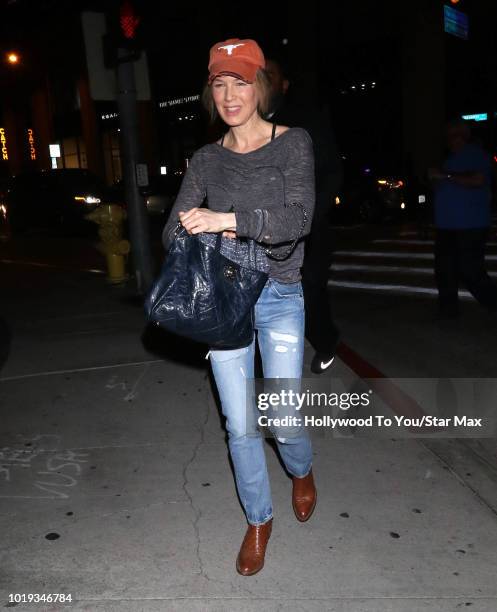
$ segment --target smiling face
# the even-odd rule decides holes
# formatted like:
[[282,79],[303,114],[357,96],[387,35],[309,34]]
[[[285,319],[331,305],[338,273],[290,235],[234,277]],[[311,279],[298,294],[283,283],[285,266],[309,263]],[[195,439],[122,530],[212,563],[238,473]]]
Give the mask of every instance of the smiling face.
[[245,124],[257,111],[258,99],[258,93],[255,83],[248,83],[234,76],[220,75],[215,78],[212,83],[211,88],[212,97],[218,113],[225,123],[231,127]]

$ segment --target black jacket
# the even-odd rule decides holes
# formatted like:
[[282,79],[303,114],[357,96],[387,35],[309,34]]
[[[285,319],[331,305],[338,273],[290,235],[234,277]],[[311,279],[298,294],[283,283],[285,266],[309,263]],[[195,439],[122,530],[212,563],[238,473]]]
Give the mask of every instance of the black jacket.
[[291,127],[302,127],[308,132],[312,139],[313,143],[315,163],[316,191],[316,207],[314,213],[313,227],[317,227],[327,217],[332,203],[340,188],[343,177],[343,169],[334,134],[329,117],[328,108],[321,109],[310,104],[306,106],[293,102],[287,94],[272,115],[267,117],[268,121]]

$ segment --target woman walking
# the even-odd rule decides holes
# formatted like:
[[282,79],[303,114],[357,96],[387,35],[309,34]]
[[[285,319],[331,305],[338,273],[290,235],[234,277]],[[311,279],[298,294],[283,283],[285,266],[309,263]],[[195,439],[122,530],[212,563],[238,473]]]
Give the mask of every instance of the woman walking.
[[[223,234],[225,243],[240,239],[255,242],[259,249],[269,247],[275,254],[284,252],[292,242],[309,232],[314,208],[314,164],[312,142],[306,130],[271,124],[262,118],[266,112],[270,93],[270,82],[266,73],[264,55],[255,40],[230,39],[214,45],[210,50],[209,77],[202,97],[212,119],[219,115],[229,128],[221,140],[204,146],[193,155],[163,235],[164,247],[170,247],[178,220],[189,234]],[[257,427],[256,406],[247,392],[247,382],[254,378],[255,338],[248,347],[232,350],[210,350],[209,355],[226,422],[229,448],[234,467],[237,490],[247,518],[248,527],[236,561],[237,571],[243,575],[253,575],[262,569],[273,520],[273,509],[262,435]],[[255,306],[255,326],[265,379],[300,379],[302,375],[304,340],[304,306],[300,273],[303,257],[303,241],[299,240],[289,256],[282,260],[267,258],[268,280]],[[281,458],[293,481],[292,504],[298,521],[306,521],[314,510],[317,495],[312,475],[312,450],[309,436],[304,427],[272,427]],[[200,207],[206,198],[208,207]]]

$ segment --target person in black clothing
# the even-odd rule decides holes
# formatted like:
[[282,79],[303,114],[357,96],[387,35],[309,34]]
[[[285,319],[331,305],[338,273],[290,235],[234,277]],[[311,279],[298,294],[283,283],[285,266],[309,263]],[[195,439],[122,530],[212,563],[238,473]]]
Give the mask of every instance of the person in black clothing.
[[343,171],[334,136],[327,113],[307,101],[299,104],[292,100],[289,92],[290,84],[281,63],[273,59],[266,59],[266,71],[270,77],[272,89],[272,97],[269,111],[266,118],[291,127],[301,127],[307,130],[313,141],[315,164],[316,194],[316,205],[310,234],[307,238],[302,274],[302,280],[305,302],[306,337],[314,349],[315,354],[311,363],[311,370],[315,373],[321,373],[331,367],[341,335],[333,322],[327,284],[332,255],[332,250],[330,242],[329,215],[331,203],[338,191],[342,181]]

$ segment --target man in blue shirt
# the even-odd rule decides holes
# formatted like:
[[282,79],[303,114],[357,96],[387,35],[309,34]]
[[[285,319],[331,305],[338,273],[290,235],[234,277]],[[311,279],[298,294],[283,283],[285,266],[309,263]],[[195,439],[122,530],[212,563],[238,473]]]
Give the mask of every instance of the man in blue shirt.
[[435,221],[436,231],[435,254],[435,273],[439,296],[439,309],[441,317],[454,317],[458,315],[458,294],[459,280],[462,280],[470,292],[483,306],[492,311],[497,310],[497,287],[488,275],[485,268],[485,245],[491,223],[491,159],[478,145],[471,143],[471,134],[468,124],[462,121],[456,121],[449,124],[447,134],[449,154],[441,170],[430,169],[429,177],[435,181]]

